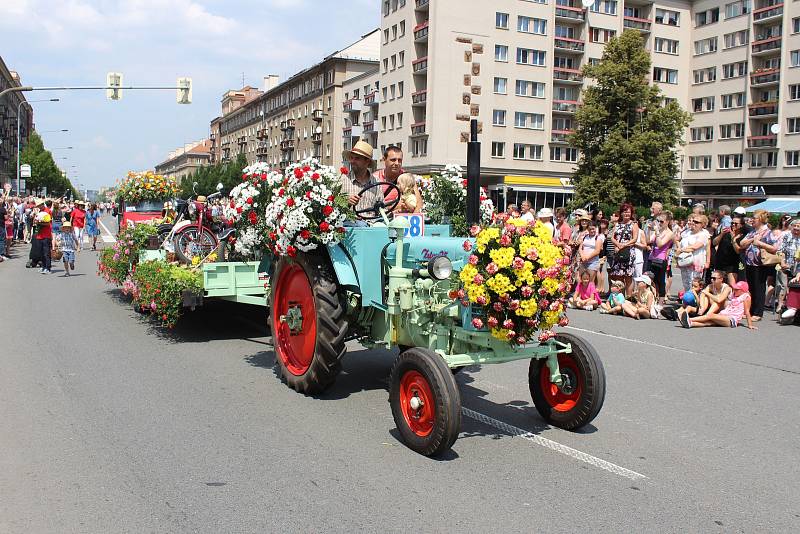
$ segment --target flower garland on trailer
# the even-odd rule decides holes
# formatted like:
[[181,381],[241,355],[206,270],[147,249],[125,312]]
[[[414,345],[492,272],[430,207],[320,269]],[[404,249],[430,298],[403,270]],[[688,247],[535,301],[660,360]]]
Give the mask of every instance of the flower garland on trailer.
[[173,198],[178,192],[179,188],[174,178],[161,175],[148,170],[144,172],[136,172],[130,171],[118,186],[117,197],[134,204],[144,200],[154,200],[158,201]]
[[306,252],[316,249],[319,245],[337,244],[344,231],[344,222],[348,213],[347,200],[341,192],[341,174],[347,174],[347,168],[337,169],[319,164],[317,160],[312,158],[289,166],[280,184],[274,188],[271,201],[267,206],[265,214],[266,244],[273,253],[278,256],[287,255],[294,258],[299,251]]
[[267,231],[266,216],[266,207],[271,203],[274,189],[281,184],[284,178],[282,174],[272,171],[266,163],[259,162],[242,169],[242,182],[233,188],[229,194],[229,201],[223,205],[223,217],[238,230],[233,245],[236,252],[244,256],[252,256],[256,251],[264,248]]
[[465,240],[464,249],[472,252],[459,276],[464,288],[455,291],[451,297],[462,299],[465,305],[475,304],[483,310],[484,317],[473,318],[473,326],[478,329],[488,328],[495,338],[507,341],[512,345],[522,345],[530,341],[539,331],[538,342],[544,342],[553,337],[552,328],[557,325],[566,326],[565,303],[572,285],[572,274],[569,268],[570,259],[561,248],[553,244],[548,228],[540,222],[529,224],[521,219],[510,219],[487,227],[473,226],[470,230],[476,241]]
[[[420,189],[424,204],[427,218],[436,224],[442,224],[449,221],[452,226],[451,234],[455,236],[467,236],[468,229],[466,219],[467,178],[463,178],[463,170],[459,165],[448,164],[441,174],[421,179]],[[490,224],[496,209],[485,188],[481,187],[479,212],[481,224]]]

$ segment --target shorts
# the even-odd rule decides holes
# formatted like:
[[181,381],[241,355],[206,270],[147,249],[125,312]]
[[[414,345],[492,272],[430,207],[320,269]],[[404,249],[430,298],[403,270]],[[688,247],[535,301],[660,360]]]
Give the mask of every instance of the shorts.
[[75,261],[75,251],[63,251],[62,261],[65,263],[74,263]]
[[738,326],[740,319],[735,316],[731,315],[728,315],[724,313],[721,313],[721,315],[727,316],[730,322],[730,324],[732,328],[736,328]]

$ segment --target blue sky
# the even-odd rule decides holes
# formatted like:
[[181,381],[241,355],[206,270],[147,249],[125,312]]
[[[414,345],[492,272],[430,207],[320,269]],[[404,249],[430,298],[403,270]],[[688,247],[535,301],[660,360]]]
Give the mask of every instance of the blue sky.
[[379,0],[0,0],[0,54],[10,69],[19,71],[24,85],[43,86],[66,85],[104,85],[107,71],[123,72],[125,85],[173,85],[180,75],[193,78],[193,104],[177,105],[174,91],[125,91],[122,101],[107,101],[104,91],[40,92],[26,93],[29,100],[59,97],[60,103],[33,103],[37,131],[69,129],[68,133],[42,133],[47,148],[73,146],[74,150],[54,150],[54,156],[69,158],[57,161],[72,174],[74,183],[90,189],[112,184],[129,170],[144,170],[163,160],[168,152],[188,142],[207,137],[210,120],[220,114],[220,100],[224,91],[241,87],[243,72],[246,84],[261,87],[264,74],[277,73],[282,80],[350,43],[380,24]]

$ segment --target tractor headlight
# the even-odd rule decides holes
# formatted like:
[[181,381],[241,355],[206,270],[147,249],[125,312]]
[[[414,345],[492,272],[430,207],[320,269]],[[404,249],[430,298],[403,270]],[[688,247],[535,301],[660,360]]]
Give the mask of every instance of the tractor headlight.
[[451,260],[445,256],[438,256],[431,260],[428,265],[428,272],[433,279],[440,280],[446,280],[453,274],[453,266]]

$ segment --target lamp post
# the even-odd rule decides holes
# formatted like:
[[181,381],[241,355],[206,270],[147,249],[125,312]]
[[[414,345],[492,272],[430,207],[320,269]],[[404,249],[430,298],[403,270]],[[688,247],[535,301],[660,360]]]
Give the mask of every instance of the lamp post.
[[67,129],[57,129],[53,130],[45,130],[38,132],[41,133],[58,133],[69,132],[69,130]]
[[54,98],[50,99],[47,99],[31,101],[22,100],[18,105],[16,117],[17,121],[17,147],[16,170],[16,178],[17,194],[20,195],[20,124],[20,111],[23,104],[30,104],[38,102],[57,102],[61,100],[58,98]]

